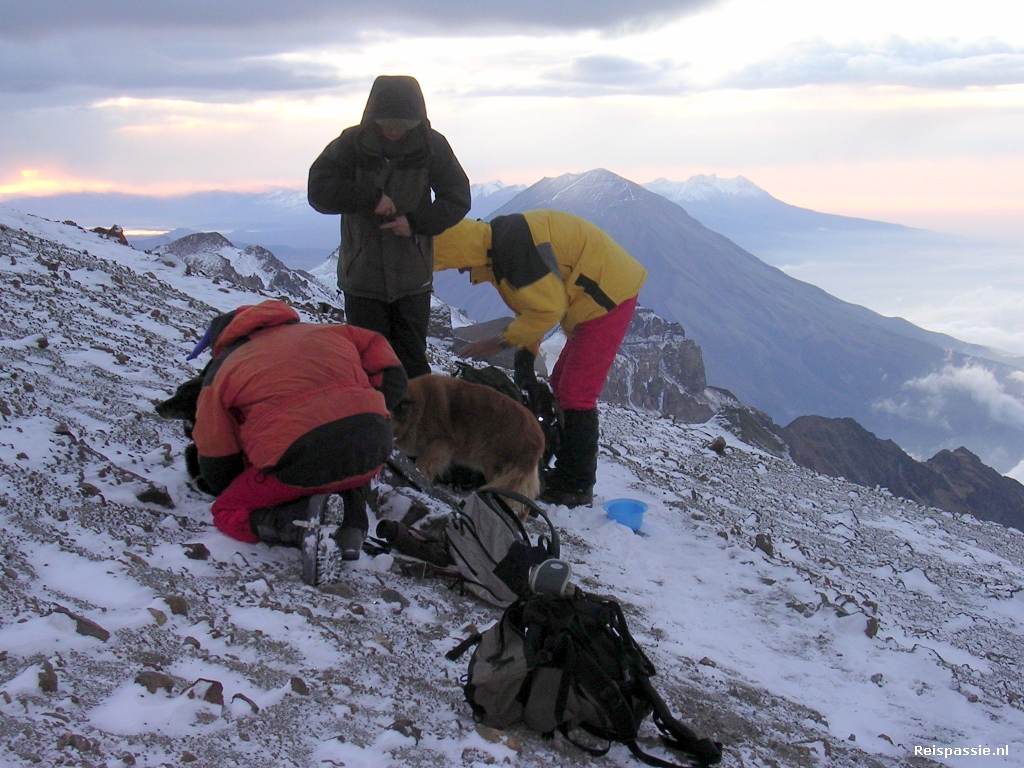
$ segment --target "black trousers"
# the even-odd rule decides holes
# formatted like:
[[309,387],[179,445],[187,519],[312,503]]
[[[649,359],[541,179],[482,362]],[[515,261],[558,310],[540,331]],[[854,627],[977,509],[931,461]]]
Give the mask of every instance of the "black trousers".
[[375,331],[383,335],[390,343],[410,379],[431,372],[426,353],[426,342],[430,313],[430,291],[401,298],[391,303],[385,301],[354,296],[345,292],[345,313],[348,324]]

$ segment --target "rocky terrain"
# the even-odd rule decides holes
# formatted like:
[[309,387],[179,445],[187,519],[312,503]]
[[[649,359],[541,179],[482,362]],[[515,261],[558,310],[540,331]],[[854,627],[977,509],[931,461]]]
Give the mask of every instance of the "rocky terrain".
[[[296,552],[230,541],[209,525],[208,498],[187,482],[180,425],[157,418],[152,406],[197,369],[184,357],[216,312],[262,299],[260,294],[197,274],[178,258],[137,252],[73,227],[30,219],[0,209],[0,625],[0,736],[6,765],[147,766],[586,766],[636,764],[622,746],[600,759],[519,728],[498,732],[476,727],[460,687],[466,661],[448,662],[443,654],[471,631],[497,619],[498,612],[389,554],[363,558],[332,588],[317,591],[300,583]],[[968,758],[940,761],[914,754],[919,746],[986,746],[1011,750],[985,765],[1019,765],[1024,721],[1024,535],[1012,529],[928,507],[805,469],[737,439],[720,416],[704,424],[679,423],[635,409],[603,404],[598,498],[631,495],[651,504],[639,535],[606,520],[600,509],[550,509],[581,588],[621,599],[634,633],[659,670],[655,681],[676,713],[727,746],[723,765],[749,768],[977,765]],[[384,515],[399,515],[406,500],[383,482]],[[439,370],[451,360],[446,340],[434,338],[431,351]],[[649,723],[642,732],[643,747],[666,757]],[[308,319],[324,321],[315,303],[296,302]],[[706,448],[717,437],[726,443],[718,452]]]

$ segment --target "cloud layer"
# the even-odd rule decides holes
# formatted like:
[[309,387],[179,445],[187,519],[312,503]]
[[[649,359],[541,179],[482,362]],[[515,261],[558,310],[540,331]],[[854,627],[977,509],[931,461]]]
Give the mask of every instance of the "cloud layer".
[[972,86],[996,86],[1024,84],[1024,48],[1016,47],[994,38],[966,41],[925,39],[912,41],[900,36],[890,36],[879,43],[834,44],[820,38],[797,44],[776,57],[747,66],[725,80],[723,85],[748,89],[781,88],[828,84],[867,85],[898,85],[919,88],[964,88]]

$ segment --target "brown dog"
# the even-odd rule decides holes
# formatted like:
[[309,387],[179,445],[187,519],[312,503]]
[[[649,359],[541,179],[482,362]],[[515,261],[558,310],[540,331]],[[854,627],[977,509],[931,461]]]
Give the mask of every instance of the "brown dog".
[[[539,492],[538,465],[545,448],[544,434],[534,415],[526,408],[493,388],[449,376],[430,374],[409,380],[407,396],[391,413],[396,446],[407,455],[416,456],[416,467],[431,481],[453,462],[476,470],[484,474],[487,486],[514,491],[534,500]],[[524,519],[528,510],[518,510]]]

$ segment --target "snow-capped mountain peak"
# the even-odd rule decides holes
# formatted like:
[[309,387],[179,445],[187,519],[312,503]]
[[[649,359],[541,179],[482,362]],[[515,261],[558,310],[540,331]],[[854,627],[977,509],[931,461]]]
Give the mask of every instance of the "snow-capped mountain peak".
[[731,197],[745,197],[749,198],[770,197],[768,193],[743,176],[725,179],[720,178],[715,174],[697,175],[683,182],[672,181],[664,177],[642,185],[649,190],[678,203],[686,201],[703,201]]

